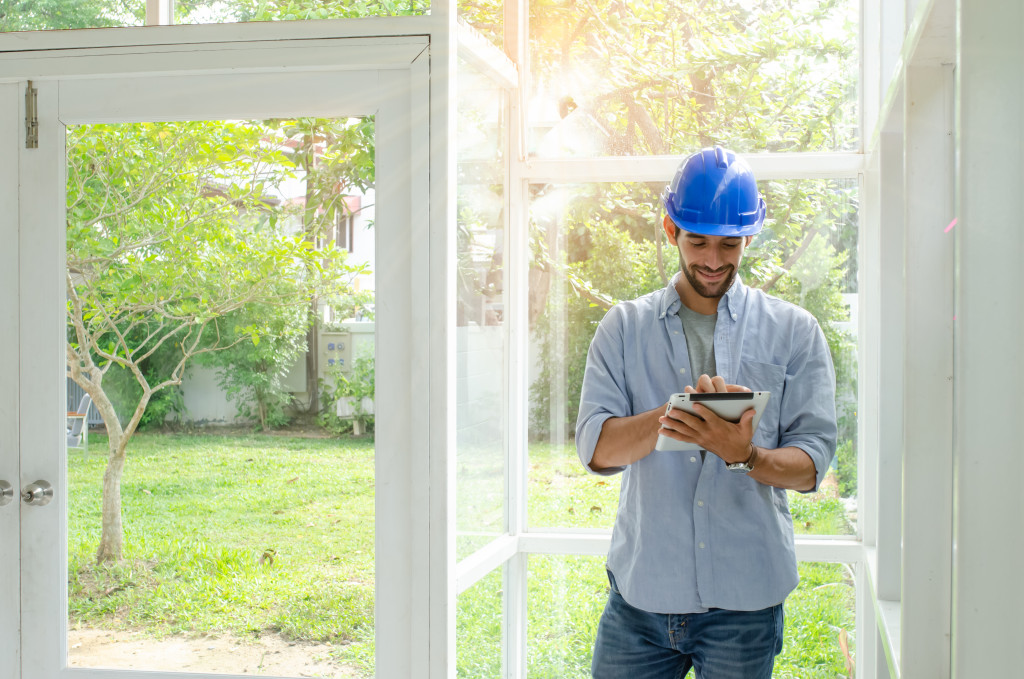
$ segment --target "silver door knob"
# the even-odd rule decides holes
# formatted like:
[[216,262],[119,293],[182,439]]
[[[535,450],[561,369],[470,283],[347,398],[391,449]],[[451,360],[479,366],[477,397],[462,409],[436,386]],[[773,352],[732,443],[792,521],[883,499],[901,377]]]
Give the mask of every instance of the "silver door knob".
[[22,500],[27,504],[35,506],[44,506],[50,502],[53,498],[54,492],[52,485],[45,481],[41,480],[37,481],[26,486],[22,491]]
[[0,506],[4,506],[12,502],[14,497],[14,488],[9,482],[0,480]]

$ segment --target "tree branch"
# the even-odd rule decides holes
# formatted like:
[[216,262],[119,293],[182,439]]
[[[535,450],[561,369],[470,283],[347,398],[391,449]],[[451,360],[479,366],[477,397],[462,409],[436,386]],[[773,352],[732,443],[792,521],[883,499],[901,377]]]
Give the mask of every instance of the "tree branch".
[[788,273],[808,248],[813,240],[822,229],[814,229],[806,234],[803,240],[797,248],[782,265],[774,276],[766,282],[759,286],[762,291],[768,291],[780,280],[782,276]]

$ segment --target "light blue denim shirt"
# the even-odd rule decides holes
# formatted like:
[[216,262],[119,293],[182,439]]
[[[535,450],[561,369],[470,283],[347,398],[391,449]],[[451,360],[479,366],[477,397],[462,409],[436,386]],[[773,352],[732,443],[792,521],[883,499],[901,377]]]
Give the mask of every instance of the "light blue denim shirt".
[[[798,582],[792,523],[785,491],[759,483],[749,476],[727,470],[721,458],[709,453],[703,463],[698,451],[655,451],[628,467],[601,470],[600,474],[622,473],[619,506],[607,563],[625,600],[637,608],[658,613],[694,613],[713,608],[757,610],[781,603]],[[719,303],[714,347],[718,373],[728,382],[772,393],[752,442],[766,448],[796,446],[812,457],[819,485],[834,456],[837,434],[834,400],[835,377],[829,349],[816,320],[807,311],[744,285],[738,278]],[[576,432],[577,452],[587,471],[604,423],[608,418],[629,416],[663,406],[671,395],[694,383],[678,308],[681,302],[675,287],[679,273],[666,288],[611,308],[599,325],[588,354]]]

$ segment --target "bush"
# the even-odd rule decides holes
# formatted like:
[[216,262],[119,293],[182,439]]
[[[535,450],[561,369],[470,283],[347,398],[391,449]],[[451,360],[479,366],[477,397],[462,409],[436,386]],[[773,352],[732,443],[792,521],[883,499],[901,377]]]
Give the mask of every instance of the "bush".
[[[257,424],[263,432],[290,424],[288,408],[295,400],[283,382],[288,370],[306,349],[306,333],[309,326],[306,308],[295,306],[276,308],[268,306],[259,308],[250,313],[235,313],[228,318],[221,333],[228,348],[201,355],[197,360],[202,364],[217,368],[218,382],[228,399],[234,401],[240,418]],[[253,317],[262,315],[269,328],[269,332],[258,334],[253,331]]]
[[[321,397],[322,409],[318,419],[319,425],[336,434],[358,432],[355,426],[358,422],[363,433],[371,433],[374,428],[374,416],[364,411],[363,399],[373,399],[375,395],[375,372],[374,359],[371,354],[363,354],[353,361],[350,372],[346,373],[341,370],[341,364],[329,367],[327,381],[321,381]],[[354,418],[342,418],[337,415],[337,402],[344,398],[350,399],[354,412]]]
[[857,493],[857,463],[856,448],[852,439],[847,439],[838,446],[836,453],[836,473],[839,489],[840,497],[855,497]]

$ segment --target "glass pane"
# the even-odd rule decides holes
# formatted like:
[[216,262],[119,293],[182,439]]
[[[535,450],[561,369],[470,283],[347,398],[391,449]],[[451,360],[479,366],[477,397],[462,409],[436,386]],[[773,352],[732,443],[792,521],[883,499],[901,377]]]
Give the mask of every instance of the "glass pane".
[[175,3],[175,24],[201,24],[235,22],[293,20],[309,20],[391,16],[426,14],[429,9],[429,0],[374,0],[355,2],[351,0],[184,0]]
[[[586,475],[577,459],[573,439],[586,354],[597,324],[616,300],[632,299],[665,286],[679,268],[677,250],[668,244],[661,227],[662,210],[657,198],[664,184],[594,184],[586,185],[538,185],[531,188],[530,352],[531,356],[529,502],[530,527],[613,526],[618,478]],[[745,282],[808,309],[818,320],[830,345],[837,374],[837,400],[840,434],[837,456],[820,492],[794,498],[794,519],[801,533],[849,534],[855,531],[856,501],[856,310],[857,184],[855,180],[763,181],[759,184],[769,206],[765,228],[746,251],[740,273]]]
[[490,573],[457,597],[456,662],[458,677],[468,679],[503,676],[503,647],[504,615],[503,574],[507,566],[503,566]]
[[780,679],[828,679],[855,676],[856,650],[856,606],[855,567],[846,564],[799,562],[800,585],[789,595],[784,605],[785,619],[784,644],[782,653],[777,657],[773,677]]
[[146,11],[146,0],[5,0],[0,15],[0,32],[135,26],[145,25]]
[[372,207],[373,155],[373,119],[298,119],[93,125],[69,127],[67,153],[68,379],[92,401],[68,406],[84,413],[89,426],[68,433],[69,667],[320,676],[374,676],[374,322]]
[[[590,667],[598,623],[608,596],[608,582],[602,557],[530,555],[528,562],[528,616],[527,639],[528,676],[532,679],[584,679],[591,676]],[[785,602],[784,649],[776,659],[773,676],[777,678],[826,679],[851,676],[849,669],[855,661],[855,636],[856,602],[853,570],[845,564],[799,563],[801,583]]]
[[504,0],[458,0],[458,15],[461,20],[478,31],[500,49],[504,44]]
[[527,676],[531,678],[568,679],[585,679],[591,677],[590,667],[598,624],[608,596],[608,582],[603,557],[530,554],[528,558],[527,642]]
[[504,251],[507,218],[505,208],[505,172],[501,145],[505,135],[504,92],[462,61],[459,73],[458,121],[458,175],[457,198],[458,221],[457,308],[457,457],[456,492],[457,552],[460,559],[506,531],[505,509],[508,389],[507,370],[508,343],[505,310],[508,290]]
[[821,4],[815,0],[755,0],[729,3],[686,0],[668,3],[626,3],[609,0],[581,3],[558,0],[532,0],[530,7],[531,71],[528,112],[530,153],[539,156],[659,155],[679,154],[718,142],[740,152],[852,150],[858,148],[857,93],[857,22],[859,2],[846,0]]
[[[371,0],[356,2],[349,0],[178,0],[173,3],[175,17],[174,24],[201,24],[235,22],[289,20],[306,20],[426,14],[429,10],[429,0]],[[5,0],[6,4],[0,6],[0,32],[63,29],[138,26],[146,25],[147,3],[143,0]],[[12,11],[4,11],[8,4]]]

